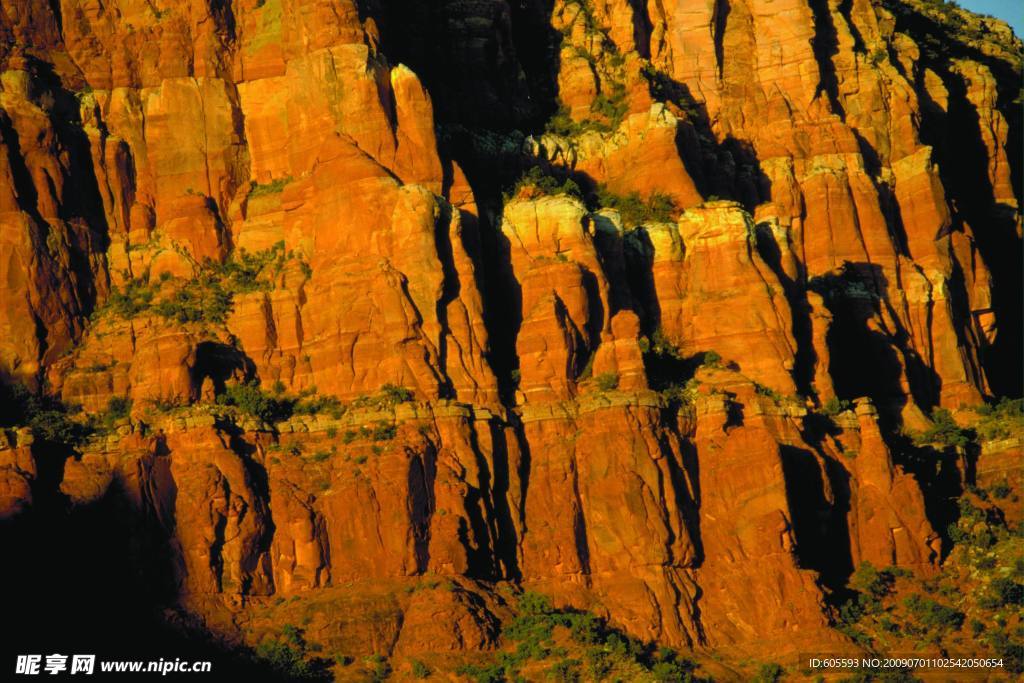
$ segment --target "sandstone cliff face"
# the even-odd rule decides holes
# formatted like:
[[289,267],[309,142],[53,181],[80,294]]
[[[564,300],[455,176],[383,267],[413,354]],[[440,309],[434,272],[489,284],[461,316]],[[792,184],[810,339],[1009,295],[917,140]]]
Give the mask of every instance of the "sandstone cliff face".
[[[962,409],[999,395],[1020,395],[1020,108],[1020,41],[999,22],[894,3],[580,1],[439,3],[288,0],[21,3],[0,0],[0,284],[0,379],[39,388],[96,416],[128,397],[131,412],[52,473],[66,453],[12,431],[0,451],[0,518],[30,514],[38,501],[83,510],[116,498],[139,542],[131,561],[167,590],[162,596],[222,638],[253,643],[303,606],[319,606],[306,629],[326,645],[357,654],[479,650],[496,647],[508,581],[541,590],[564,604],[597,611],[635,636],[669,645],[757,657],[815,647],[834,652],[854,646],[831,627],[829,601],[861,560],[929,575],[943,556],[947,499],[971,468],[935,470],[915,459],[900,430],[924,428],[934,408]],[[343,409],[262,422],[223,402],[231,388],[256,382],[280,395],[332,396]],[[510,186],[531,165],[580,189],[575,193]],[[424,577],[444,577],[451,590],[419,589]],[[365,399],[401,387],[399,401]]]

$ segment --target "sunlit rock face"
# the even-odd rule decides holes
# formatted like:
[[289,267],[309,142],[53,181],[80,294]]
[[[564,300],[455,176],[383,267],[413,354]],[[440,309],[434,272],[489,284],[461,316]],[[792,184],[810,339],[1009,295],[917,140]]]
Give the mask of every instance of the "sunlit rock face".
[[[228,642],[256,644],[302,606],[317,606],[305,632],[331,649],[356,654],[468,653],[496,648],[513,584],[546,593],[561,605],[596,611],[632,636],[674,647],[727,651],[740,658],[853,647],[834,625],[829,596],[862,560],[929,575],[942,557],[948,473],[907,459],[901,431],[923,429],[936,408],[958,410],[1021,391],[1020,42],[1003,23],[954,10],[959,24],[919,3],[736,0],[728,2],[239,0],[0,2],[0,377],[78,406],[100,426],[114,404],[127,407],[72,455],[21,430],[0,438],[0,520],[16,520],[46,506],[106,511],[133,537],[124,560],[156,598]],[[273,416],[248,410],[239,392],[245,389],[308,409]]]

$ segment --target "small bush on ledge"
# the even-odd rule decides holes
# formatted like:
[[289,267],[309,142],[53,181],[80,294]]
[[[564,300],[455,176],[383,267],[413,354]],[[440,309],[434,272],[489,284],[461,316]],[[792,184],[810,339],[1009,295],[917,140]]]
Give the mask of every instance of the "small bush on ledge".
[[595,383],[599,390],[604,392],[616,390],[619,385],[619,377],[618,373],[612,372],[606,372],[600,374],[595,377]]

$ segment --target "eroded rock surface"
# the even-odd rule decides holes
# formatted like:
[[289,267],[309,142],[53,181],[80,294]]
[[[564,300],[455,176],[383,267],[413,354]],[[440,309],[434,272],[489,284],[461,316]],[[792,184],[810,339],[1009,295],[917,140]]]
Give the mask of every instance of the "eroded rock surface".
[[[998,395],[1020,395],[1020,42],[1004,24],[956,10],[959,28],[918,3],[556,1],[552,3],[265,0],[100,3],[66,0],[58,3],[0,3],[0,380],[43,389],[99,419],[121,397],[131,408],[72,458],[20,430],[0,446],[0,519],[19,519],[43,500],[76,511],[112,501],[133,532],[132,566],[167,590],[161,597],[228,641],[253,643],[308,608],[307,636],[354,655],[477,651],[496,647],[511,583],[545,592],[560,604],[595,610],[637,637],[667,645],[759,657],[854,648],[831,624],[830,597],[862,560],[928,575],[943,556],[945,475],[906,460],[900,430],[923,428],[935,408],[963,409]],[[247,384],[279,396],[334,396],[345,409],[264,421],[224,404],[229,389]],[[510,188],[533,165],[572,188]],[[388,404],[364,400],[399,388],[406,393]]]

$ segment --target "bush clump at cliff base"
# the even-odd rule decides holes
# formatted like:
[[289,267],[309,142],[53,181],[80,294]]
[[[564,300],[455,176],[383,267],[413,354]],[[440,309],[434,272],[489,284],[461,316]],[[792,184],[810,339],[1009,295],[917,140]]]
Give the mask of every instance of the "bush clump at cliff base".
[[257,663],[268,668],[274,673],[288,680],[317,681],[329,681],[334,679],[331,673],[332,660],[315,655],[316,647],[308,644],[301,629],[285,624],[279,636],[266,639],[258,645],[253,654]]
[[519,680],[521,670],[545,671],[547,678],[560,681],[598,681],[608,679],[626,680],[647,677],[668,683],[698,683],[702,680],[695,675],[696,665],[667,648],[657,649],[623,633],[591,613],[568,609],[555,609],[547,597],[527,591],[519,597],[516,617],[503,627],[502,637],[516,646],[513,651],[500,653],[494,662],[461,666],[456,672],[480,683],[496,683]]
[[1003,670],[1013,673],[1024,672],[1024,621],[1020,609],[1024,592],[1024,541],[1019,528],[1006,523],[1003,511],[989,501],[988,492],[973,487],[957,501],[959,518],[947,531],[953,547],[937,575],[922,579],[900,568],[877,569],[868,563],[860,564],[847,583],[852,595],[839,608],[839,629],[871,653],[880,654],[910,650],[924,642],[957,655],[1003,658]]

